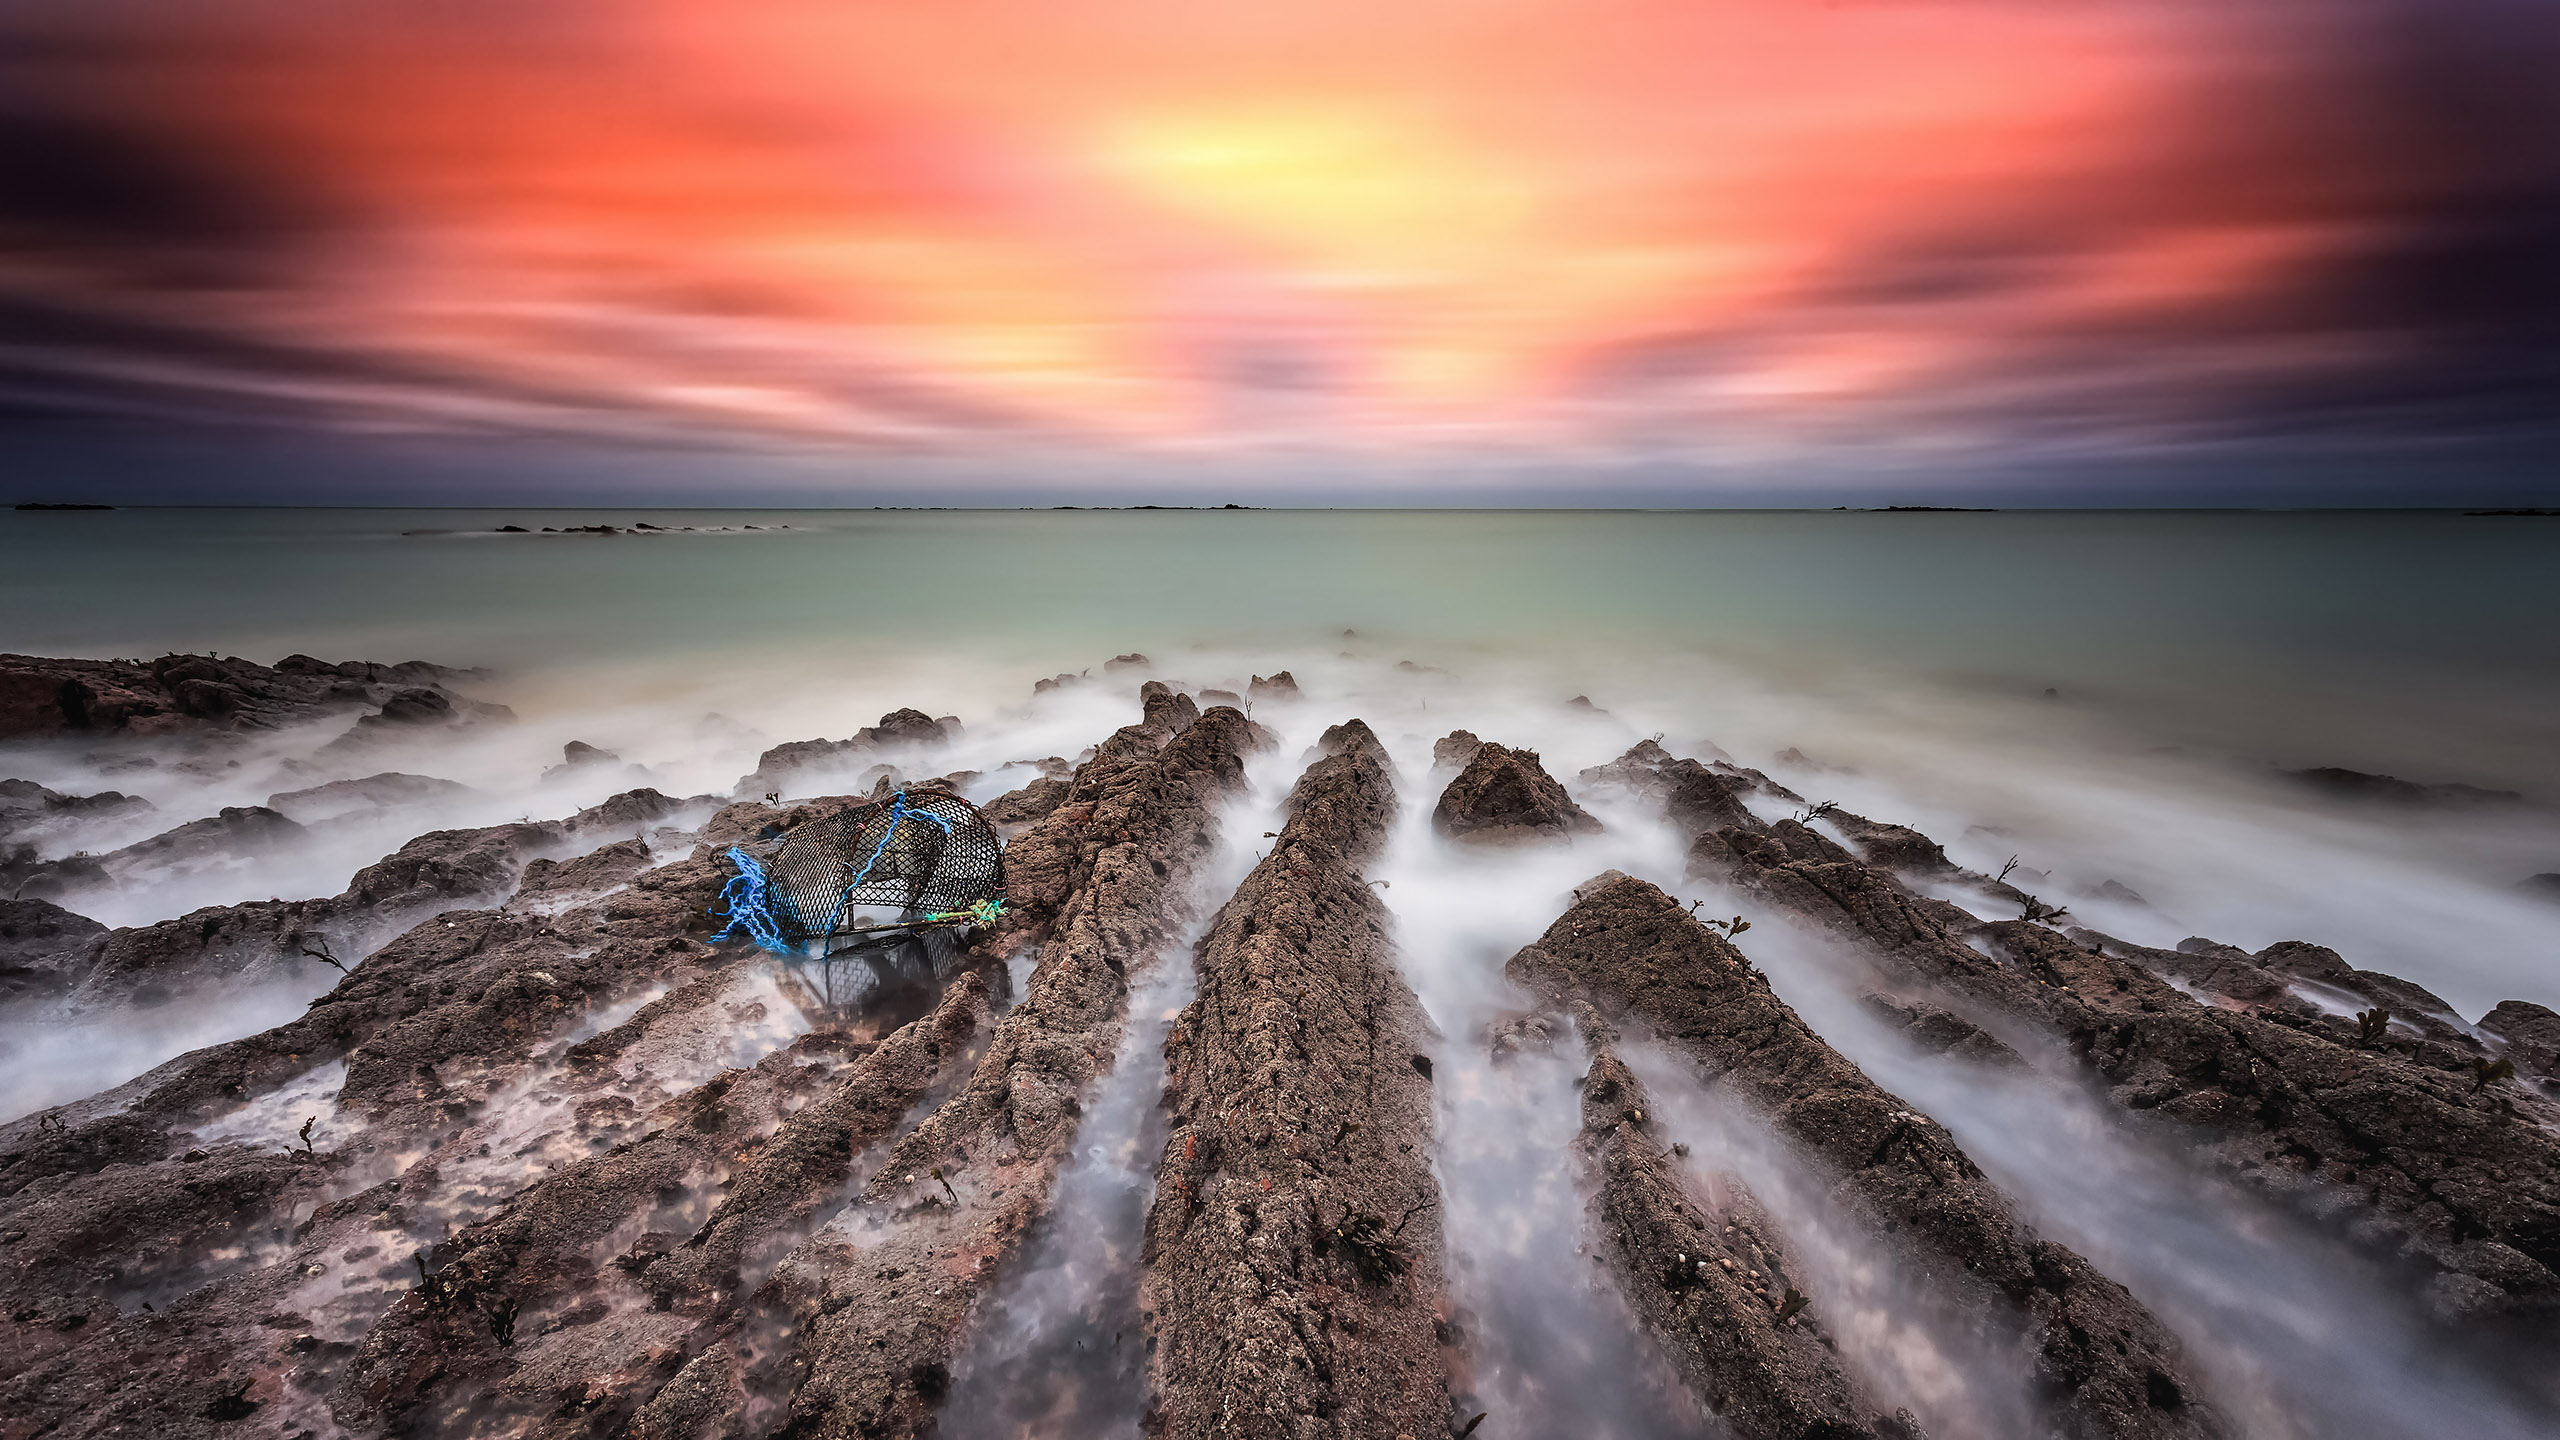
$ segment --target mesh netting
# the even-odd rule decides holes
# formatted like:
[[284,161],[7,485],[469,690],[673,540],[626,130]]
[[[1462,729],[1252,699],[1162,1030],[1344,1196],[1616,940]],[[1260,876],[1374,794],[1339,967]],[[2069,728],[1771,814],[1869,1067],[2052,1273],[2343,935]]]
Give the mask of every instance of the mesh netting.
[[880,929],[990,924],[1003,903],[1004,878],[1001,843],[977,807],[947,792],[901,793],[796,826],[763,861],[736,846],[727,853],[739,870],[721,896],[729,923],[717,939],[742,931],[769,950],[794,951],[809,942]]

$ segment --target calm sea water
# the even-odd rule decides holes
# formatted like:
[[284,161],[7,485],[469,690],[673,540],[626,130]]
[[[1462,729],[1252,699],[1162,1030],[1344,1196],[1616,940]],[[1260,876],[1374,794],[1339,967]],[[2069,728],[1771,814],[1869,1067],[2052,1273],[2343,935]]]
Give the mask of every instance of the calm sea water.
[[[1351,627],[1376,644],[1551,660],[1564,678],[1678,667],[1698,656],[1725,656],[1784,683],[1853,691],[1864,681],[2061,698],[2167,742],[2510,787],[2560,786],[2560,520],[2414,512],[804,512],[163,509],[0,515],[0,649],[89,656],[207,649],[270,661],[290,652],[543,670],[765,671],[787,687],[793,663],[829,668],[939,656],[945,665],[1025,672],[1083,668],[1112,653],[1196,645],[1302,647]],[[470,532],[641,521],[700,530],[666,537],[517,536]]]

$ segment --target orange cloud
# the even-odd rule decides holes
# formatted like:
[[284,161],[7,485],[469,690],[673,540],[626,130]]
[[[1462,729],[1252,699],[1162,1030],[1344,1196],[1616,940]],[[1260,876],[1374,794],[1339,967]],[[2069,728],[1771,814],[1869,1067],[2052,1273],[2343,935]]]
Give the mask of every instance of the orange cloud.
[[[2337,148],[2320,25],[2180,0],[2034,6],[1998,0],[1494,0],[1264,6],[1143,0],[697,3],[667,0],[541,8],[208,1],[175,13],[105,3],[36,5],[16,19],[18,112],[204,189],[208,215],[126,224],[74,177],[38,175],[0,225],[0,294],[87,318],[17,362],[58,377],[122,376],[132,406],[219,412],[227,395],[335,428],[531,428],[643,438],[710,434],[775,445],[951,444],[997,434],[1182,445],[1289,435],[1380,447],[1442,441],[1587,444],[1630,433],[1722,444],[1997,430],[2001,409],[2064,390],[2152,421],[2174,406],[2133,366],[2071,350],[2071,336],[2154,334],[2153,359],[2179,347],[2290,375],[2366,363],[2393,335],[2330,333],[2301,288],[2401,223]],[[2213,316],[2253,316],[2235,340]]]

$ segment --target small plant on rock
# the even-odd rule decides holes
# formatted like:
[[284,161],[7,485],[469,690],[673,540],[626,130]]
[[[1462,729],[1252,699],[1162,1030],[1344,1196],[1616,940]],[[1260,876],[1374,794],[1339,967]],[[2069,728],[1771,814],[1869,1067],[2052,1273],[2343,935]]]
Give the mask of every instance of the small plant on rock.
[[[316,959],[338,971],[343,976],[352,974],[347,966],[332,953],[332,948],[326,936],[313,934],[295,936],[299,952],[306,957]],[[316,949],[311,942],[317,941]]]
[[2386,1039],[2392,1014],[2387,1008],[2377,1007],[2369,1010],[2358,1012],[2356,1017],[2359,1027],[2356,1044],[2362,1047],[2376,1047]]
[[1360,1276],[1370,1283],[1383,1285],[1410,1270],[1411,1260],[1397,1245],[1393,1234],[1379,1218],[1370,1215],[1352,1214],[1333,1230],[1333,1237]]
[[[1705,919],[1698,922],[1707,928],[1720,931],[1729,936],[1737,936],[1751,928],[1751,922],[1737,915],[1726,920]],[[1690,912],[1693,917],[1705,900],[1692,901]]]
[[313,1141],[313,1133],[317,1116],[306,1118],[297,1133],[301,1143],[299,1150],[288,1147],[288,1154],[304,1160],[316,1159]]
[[1799,811],[1791,817],[1797,824],[1808,824],[1812,821],[1828,817],[1839,809],[1837,802],[1826,800]]
[[1808,1305],[1809,1299],[1794,1287],[1790,1286],[1785,1291],[1775,1316],[1775,1322],[1782,1325],[1789,1322]]
[[2028,922],[2047,923],[2069,915],[2068,906],[2051,906],[2031,894],[2024,897],[2024,909],[2021,919]]
[[2497,1081],[2513,1078],[2515,1067],[2511,1058],[2501,1057],[2493,1062],[2483,1059],[2476,1059],[2472,1062],[2475,1079],[2472,1093],[2476,1094]]

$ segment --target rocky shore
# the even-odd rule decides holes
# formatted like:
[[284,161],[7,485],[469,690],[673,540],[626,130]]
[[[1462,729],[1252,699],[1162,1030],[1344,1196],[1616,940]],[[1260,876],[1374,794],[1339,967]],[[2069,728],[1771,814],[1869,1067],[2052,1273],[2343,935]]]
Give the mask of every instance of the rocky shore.
[[1428,1021],[1395,969],[1385,907],[1361,874],[1383,844],[1396,804],[1391,766],[1370,729],[1356,719],[1325,732],[1321,757],[1296,784],[1286,825],[1198,948],[1200,994],[1166,1041],[1167,1108],[1173,1121],[1147,1226],[1143,1288],[1158,1403],[1149,1432],[1169,1437],[1432,1435],[1453,1428],[1440,1344],[1442,1251],[1438,1187],[1429,1161],[1431,1064],[1423,1053]]
[[[242,900],[139,926],[89,920],[57,861],[18,875],[0,909],[0,1014],[95,1026],[275,988],[304,1012],[149,1066],[109,1089],[0,1124],[0,1440],[119,1435],[921,1437],[945,1428],[961,1361],[1058,1211],[1096,1093],[1141,1064],[1156,1120],[1129,1166],[1144,1218],[1124,1263],[1144,1434],[1166,1440],[1521,1436],[1484,1394],[1465,1275],[1489,1241],[1454,1224],[1441,1153],[1460,1059],[1578,1074],[1550,1162],[1583,1214],[1573,1284],[1606,1298],[1664,1381],[1738,1440],[1951,1440],[1893,1363],[1798,1195],[1747,1176],[1699,1112],[1766,1139],[1877,1265],[1967,1332],[1951,1353],[2009,1355],[2035,1432],[2093,1440],[2200,1440],[2248,1432],[2182,1318],[2094,1247],[2067,1245],[1899,1081],[1812,1006],[1780,1000],[1752,922],[1820,938],[1856,979],[1849,1009],[1932,1063],[2101,1096],[2107,1117],[2207,1177],[2274,1201],[2391,1273],[2439,1336],[2548,1357],[2560,1272],[2560,1014],[2518,999],[2468,1023],[2428,990],[2312,944],[2143,946],[2090,929],[1908,827],[1806,802],[1756,770],[1646,742],[1561,780],[1535,750],[1469,734],[1395,736],[1404,774],[1368,722],[1326,715],[1286,672],[1223,693],[1152,680],[1120,693],[1137,718],[1067,758],[949,773],[961,723],[902,708],[843,737],[770,745],[729,795],[680,798],[642,787],[547,818],[418,834],[324,897]],[[858,982],[715,935],[732,845],[756,846],[897,787],[970,789],[1008,842],[1006,906],[991,924],[852,959]],[[393,710],[488,715],[430,666],[0,660],[13,735],[43,745],[75,730],[175,745],[323,716],[403,725]],[[1440,875],[1517,877],[1641,829],[1702,901],[1596,863],[1468,964],[1507,1018],[1443,1033],[1416,994],[1392,856],[1422,853]],[[296,787],[88,858],[103,885],[129,884],[365,808],[441,804],[451,783],[388,770]],[[8,781],[0,821],[28,828],[131,805]],[[1250,769],[1273,800],[1293,770],[1276,831],[1239,833]],[[1179,965],[1195,998],[1131,1006]]]

